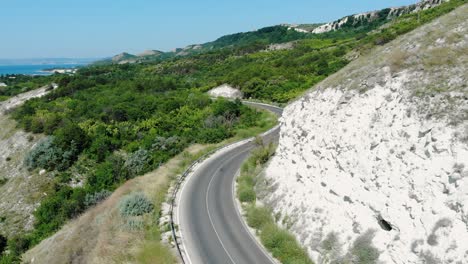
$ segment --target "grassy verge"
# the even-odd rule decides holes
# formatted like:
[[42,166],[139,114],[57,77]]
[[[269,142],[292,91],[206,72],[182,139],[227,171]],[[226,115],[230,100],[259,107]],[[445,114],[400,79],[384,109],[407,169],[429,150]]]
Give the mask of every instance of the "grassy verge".
[[276,146],[271,145],[267,146],[261,146],[253,151],[252,155],[243,165],[241,169],[241,173],[237,180],[237,195],[242,204],[243,209],[249,226],[255,229],[262,243],[273,256],[284,264],[313,264],[304,248],[300,246],[293,235],[286,230],[276,225],[272,213],[271,209],[264,206],[260,206],[256,204],[256,199],[255,186],[257,177],[267,162],[274,152]]

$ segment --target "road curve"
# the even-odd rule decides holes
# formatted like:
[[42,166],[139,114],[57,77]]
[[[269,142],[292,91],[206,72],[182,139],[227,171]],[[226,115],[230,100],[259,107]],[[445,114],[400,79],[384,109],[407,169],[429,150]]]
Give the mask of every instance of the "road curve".
[[[179,192],[175,219],[179,229],[181,248],[185,263],[196,264],[246,264],[251,263],[260,264],[273,263],[272,259],[255,240],[246,228],[236,208],[235,199],[232,189],[236,174],[244,161],[255,146],[253,140],[246,140],[222,149],[218,151],[196,166],[183,184]],[[243,102],[248,105],[269,110],[281,116],[282,109],[271,105],[249,102]],[[263,135],[264,141],[272,141],[277,140],[279,132],[278,126]]]

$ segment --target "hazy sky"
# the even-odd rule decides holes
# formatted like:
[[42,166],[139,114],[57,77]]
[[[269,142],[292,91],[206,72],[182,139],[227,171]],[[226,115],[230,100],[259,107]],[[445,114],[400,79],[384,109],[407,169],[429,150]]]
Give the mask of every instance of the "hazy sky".
[[233,1],[203,0],[67,0],[0,0],[0,58],[86,57],[106,57],[125,51],[137,53],[147,49],[169,50],[176,47],[182,47],[190,44],[207,42],[226,34],[254,30],[262,27],[284,23],[303,23],[326,22],[354,13],[414,3],[416,0],[325,0],[237,0]]

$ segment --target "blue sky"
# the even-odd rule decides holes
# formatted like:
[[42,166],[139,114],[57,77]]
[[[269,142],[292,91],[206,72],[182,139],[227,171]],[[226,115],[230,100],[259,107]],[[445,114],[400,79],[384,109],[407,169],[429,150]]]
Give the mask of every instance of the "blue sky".
[[59,0],[0,0],[0,23],[1,27],[0,42],[0,58],[91,57],[107,57],[124,51],[135,53],[148,49],[168,50],[190,44],[207,42],[227,34],[253,30],[266,26],[284,23],[303,23],[326,22],[354,13],[414,3],[416,0],[354,0],[243,0],[230,1],[202,0],[126,0],[77,0],[73,1]]

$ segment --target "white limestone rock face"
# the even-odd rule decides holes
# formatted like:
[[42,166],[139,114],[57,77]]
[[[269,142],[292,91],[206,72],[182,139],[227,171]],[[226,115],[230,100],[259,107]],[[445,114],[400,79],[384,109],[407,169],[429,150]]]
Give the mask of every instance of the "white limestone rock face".
[[[379,18],[379,14],[382,10],[374,11],[362,13],[357,14],[341,18],[335,21],[324,24],[312,30],[312,33],[318,34],[332,31],[340,29],[344,25],[352,18],[352,26],[359,22],[364,21],[371,22]],[[392,19],[398,17],[402,15],[432,8],[437,6],[444,2],[450,1],[448,0],[424,0],[411,5],[391,8],[390,9],[386,16],[387,19]]]
[[[281,123],[280,141],[275,155],[265,172],[265,182],[271,187],[263,199],[281,218],[278,222],[289,228],[317,263],[360,263],[355,249],[363,246],[376,254],[375,263],[467,263],[468,257],[468,126],[467,53],[467,22],[461,19],[468,10],[466,6],[377,50],[369,56],[362,57],[319,85],[310,93],[285,108]],[[437,39],[451,39],[450,43],[444,42],[444,49],[449,49],[454,63],[447,64],[441,61],[431,64],[420,61],[438,55]],[[395,52],[406,53],[405,57],[395,65]],[[442,89],[432,90],[432,84]]]
[[227,84],[224,84],[220,86],[214,88],[209,91],[208,92],[209,95],[215,97],[222,97],[234,99],[239,98],[240,100],[243,96],[242,92],[238,89],[234,88],[231,86]]

